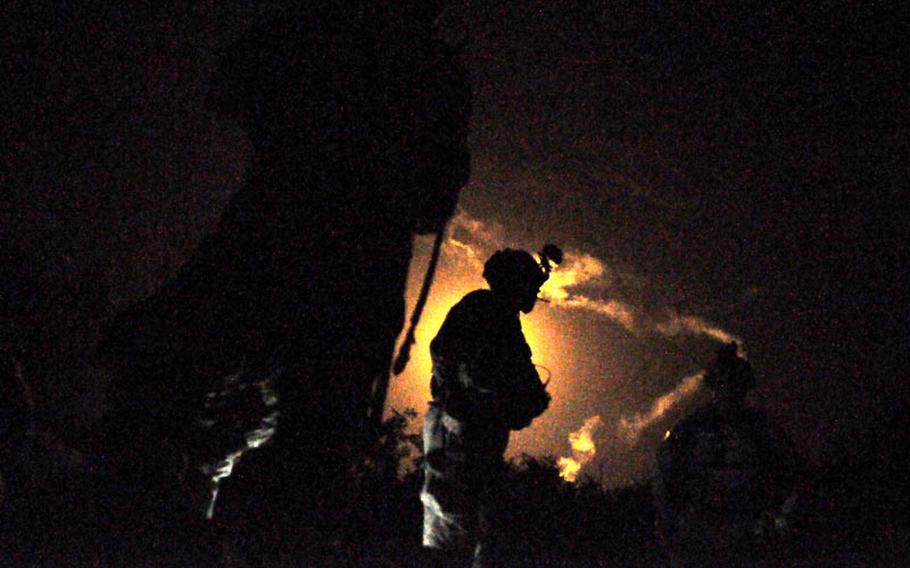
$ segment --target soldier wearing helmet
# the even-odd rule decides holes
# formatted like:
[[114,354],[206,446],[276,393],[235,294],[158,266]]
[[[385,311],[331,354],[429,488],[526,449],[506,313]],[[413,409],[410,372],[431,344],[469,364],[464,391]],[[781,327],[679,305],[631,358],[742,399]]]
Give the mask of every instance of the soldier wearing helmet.
[[676,424],[667,434],[657,453],[658,471],[654,481],[658,533],[669,553],[674,566],[749,565],[751,561],[776,564],[773,558],[782,551],[774,543],[775,538],[788,530],[796,497],[796,487],[801,474],[801,461],[786,434],[770,422],[764,413],[746,402],[748,393],[756,384],[751,364],[739,354],[737,344],[732,342],[719,349],[715,360],[705,373],[704,383],[712,392],[712,401]]
[[451,309],[430,347],[433,364],[431,383],[432,398],[424,423],[424,484],[420,495],[424,510],[423,546],[439,565],[466,565],[472,556],[474,568],[499,565],[503,549],[495,543],[493,495],[498,485],[510,431],[524,428],[547,408],[550,399],[532,362],[530,349],[522,333],[519,314],[532,312],[541,286],[548,278],[551,264],[561,262],[562,254],[556,246],[548,245],[541,254],[541,263],[526,251],[507,249],[494,253],[485,264],[483,275],[490,288],[471,292]]

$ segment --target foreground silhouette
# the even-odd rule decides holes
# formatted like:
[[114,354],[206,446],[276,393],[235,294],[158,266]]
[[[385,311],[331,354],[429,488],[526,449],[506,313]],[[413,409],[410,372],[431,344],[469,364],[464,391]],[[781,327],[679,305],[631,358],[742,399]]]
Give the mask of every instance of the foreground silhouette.
[[[282,539],[299,542],[313,566],[320,564],[320,548],[343,546],[345,520],[355,506],[348,492],[349,473],[375,441],[383,401],[374,399],[387,379],[395,340],[404,322],[404,291],[413,235],[442,230],[470,173],[466,141],[470,91],[449,47],[437,37],[433,22],[439,10],[423,2],[390,8],[371,3],[327,2],[304,9],[288,3],[275,18],[259,25],[225,52],[211,85],[208,107],[245,129],[255,149],[245,186],[233,197],[215,233],[206,239],[175,279],[150,298],[124,311],[108,327],[101,354],[117,376],[101,445],[110,462],[111,484],[122,488],[109,502],[117,523],[143,527],[129,545],[156,541],[154,526],[173,524],[181,528],[158,542],[189,535],[190,546],[160,544],[161,564],[183,565],[188,548],[209,559],[218,553],[200,546],[213,527],[203,524],[196,539],[191,528],[205,512],[248,527],[247,556],[264,564]],[[271,448],[247,460],[247,473],[227,480],[216,505],[212,483],[225,477],[243,452],[271,439]],[[129,551],[113,554],[111,562],[128,564]]]
[[[540,265],[528,252],[506,249],[497,252],[485,263],[483,275],[491,289],[471,292],[452,308],[430,346],[433,364],[431,387],[432,397],[424,423],[425,479],[420,498],[424,507],[423,542],[429,561],[438,565],[466,566],[472,557],[474,568],[500,566],[504,562],[502,546],[498,541],[497,501],[502,492],[503,460],[510,431],[525,428],[547,408],[550,399],[531,360],[531,352],[522,334],[519,313],[528,313],[533,309],[541,286],[549,276],[549,258],[544,255]],[[549,245],[546,249],[556,263],[561,260],[561,251]]]

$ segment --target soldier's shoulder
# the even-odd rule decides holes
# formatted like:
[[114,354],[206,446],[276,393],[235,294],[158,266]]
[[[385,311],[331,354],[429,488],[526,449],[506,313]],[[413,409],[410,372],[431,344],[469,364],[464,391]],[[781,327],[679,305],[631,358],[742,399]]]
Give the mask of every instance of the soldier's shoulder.
[[494,306],[492,297],[489,290],[475,290],[462,297],[448,312],[443,325],[443,330],[451,330],[466,327],[475,328],[486,324],[490,318]]
[[679,420],[670,431],[675,435],[680,436],[712,428],[722,421],[723,417],[711,403],[697,408],[690,414]]
[[477,320],[482,319],[484,313],[488,310],[484,307],[489,304],[486,298],[485,290],[476,290],[461,298],[456,304],[449,309],[442,327],[441,332],[447,332],[477,323]]
[[696,409],[690,414],[677,421],[671,428],[667,430],[659,447],[660,452],[683,451],[703,433],[716,430],[722,419],[711,405],[705,405]]
[[482,311],[491,308],[494,304],[494,299],[491,291],[487,289],[478,289],[467,294],[456,304],[456,308],[467,311]]

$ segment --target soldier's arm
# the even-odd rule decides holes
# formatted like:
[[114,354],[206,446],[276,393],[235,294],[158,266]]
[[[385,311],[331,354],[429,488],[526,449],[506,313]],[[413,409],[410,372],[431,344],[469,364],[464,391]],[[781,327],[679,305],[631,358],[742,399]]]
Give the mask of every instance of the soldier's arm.
[[550,398],[532,361],[530,349],[520,332],[510,338],[506,345],[502,345],[496,361],[489,366],[490,373],[485,382],[489,385],[483,401],[487,413],[506,424],[513,429],[521,429],[527,426],[549,406]]

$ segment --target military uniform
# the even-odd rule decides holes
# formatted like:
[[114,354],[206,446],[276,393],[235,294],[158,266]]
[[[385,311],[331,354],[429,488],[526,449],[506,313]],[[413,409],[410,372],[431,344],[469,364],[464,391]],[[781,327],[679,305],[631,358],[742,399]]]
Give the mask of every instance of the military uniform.
[[424,428],[425,476],[421,497],[424,508],[423,545],[428,548],[474,554],[474,566],[487,566],[497,555],[494,530],[495,495],[501,481],[504,453],[508,443],[509,431],[524,428],[547,407],[549,397],[531,360],[531,352],[522,333],[518,313],[510,310],[489,290],[478,290],[467,295],[450,312],[431,346],[433,369],[431,388],[433,399],[426,415]]
[[788,503],[796,485],[799,460],[785,435],[773,426],[759,410],[745,406],[730,409],[710,404],[683,420],[672,429],[658,450],[658,474],[655,481],[658,531],[678,566],[701,566],[724,561],[723,565],[744,565],[775,552],[765,539],[785,522]]

